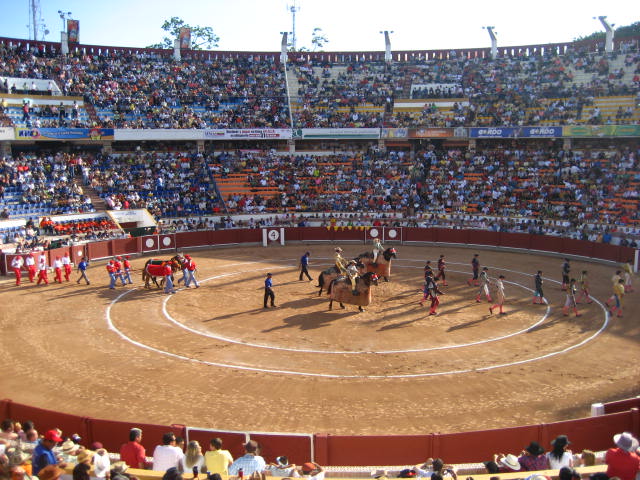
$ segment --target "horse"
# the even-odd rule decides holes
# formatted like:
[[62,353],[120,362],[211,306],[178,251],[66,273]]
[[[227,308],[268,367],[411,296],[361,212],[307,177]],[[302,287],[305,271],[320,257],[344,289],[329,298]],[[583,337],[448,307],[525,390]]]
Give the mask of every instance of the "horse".
[[374,272],[380,277],[384,278],[385,282],[389,282],[391,264],[391,260],[397,258],[397,251],[392,246],[383,252],[382,259],[378,255],[378,261],[373,264],[373,252],[369,251],[361,254],[356,259],[367,268],[362,268],[362,273],[367,272]]
[[[325,285],[329,285],[331,281],[335,280],[341,273],[336,266],[332,266],[321,272],[318,278],[318,285],[315,286],[320,288],[318,295],[321,296]],[[361,263],[358,259],[354,259],[356,260],[356,265],[358,269],[364,269],[365,265]]]
[[[168,260],[152,259],[147,260],[142,271],[142,278],[145,288],[150,288],[150,281],[153,281],[157,288],[161,288],[164,282],[165,271],[165,267],[167,264],[171,264],[172,273],[179,271],[182,259],[181,255],[176,255]],[[156,277],[162,277],[159,284]]]
[[364,312],[364,306],[368,306],[372,300],[371,284],[378,285],[378,277],[376,273],[368,272],[356,279],[356,289],[360,295],[353,295],[351,283],[349,277],[341,276],[331,281],[328,288],[328,293],[330,297],[329,310],[332,310],[332,305],[334,300],[339,302],[341,308],[345,308],[344,303],[353,305],[357,305],[360,312]]

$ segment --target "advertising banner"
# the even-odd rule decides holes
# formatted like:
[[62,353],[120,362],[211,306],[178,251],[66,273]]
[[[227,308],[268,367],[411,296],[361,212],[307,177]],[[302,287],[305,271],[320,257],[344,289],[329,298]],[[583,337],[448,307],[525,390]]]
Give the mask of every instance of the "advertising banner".
[[563,136],[568,137],[602,137],[611,136],[615,137],[640,136],[640,125],[575,125],[563,127]]
[[12,127],[0,127],[0,140],[11,140],[15,139],[15,135],[14,128]]
[[563,128],[558,126],[542,126],[538,127],[522,127],[518,136],[522,137],[535,138],[557,138],[562,137],[563,132]]
[[79,20],[67,19],[67,39],[69,43],[79,43]]
[[191,30],[190,28],[182,27],[179,32],[179,37],[180,49],[191,49]]
[[261,129],[208,129],[199,131],[200,132],[200,139],[209,140],[242,139],[289,139],[292,137],[292,133],[290,129],[274,129],[265,128]]
[[381,138],[392,139],[404,139],[408,138],[409,134],[409,130],[406,128],[383,128],[381,134]]
[[18,140],[45,140],[49,141],[54,140],[114,140],[114,129],[100,128],[35,128],[15,128],[15,138]]
[[297,129],[293,131],[293,138],[296,139],[380,139],[380,128],[344,128],[340,129],[324,128],[309,128],[307,129]]
[[454,128],[418,128],[416,129],[409,129],[409,138],[443,138],[454,137]]
[[516,132],[516,128],[510,127],[484,127],[480,128],[469,128],[469,137],[474,138],[503,138],[514,137]]

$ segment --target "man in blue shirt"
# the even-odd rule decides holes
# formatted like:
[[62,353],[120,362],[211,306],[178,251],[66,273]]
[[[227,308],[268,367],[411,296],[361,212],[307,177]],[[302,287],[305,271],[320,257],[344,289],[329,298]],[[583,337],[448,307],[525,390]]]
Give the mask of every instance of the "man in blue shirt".
[[275,303],[275,294],[272,287],[273,287],[272,274],[268,273],[264,283],[265,284],[264,301],[264,308],[268,308],[268,301],[270,298],[271,307],[276,307]]
[[301,258],[300,261],[300,265],[301,269],[299,277],[299,281],[303,281],[303,275],[307,275],[308,281],[312,281],[312,279],[309,274],[307,269],[309,262],[310,252],[307,251]]
[[65,464],[59,464],[57,459],[53,451],[53,449],[59,441],[63,441],[56,430],[48,430],[33,451],[32,464],[33,475],[38,475],[39,471],[48,465],[57,465],[64,469]]
[[78,285],[83,278],[85,280],[87,285],[91,284],[86,274],[86,271],[89,265],[89,261],[84,256],[78,264],[77,269],[80,273],[80,277],[77,280]]

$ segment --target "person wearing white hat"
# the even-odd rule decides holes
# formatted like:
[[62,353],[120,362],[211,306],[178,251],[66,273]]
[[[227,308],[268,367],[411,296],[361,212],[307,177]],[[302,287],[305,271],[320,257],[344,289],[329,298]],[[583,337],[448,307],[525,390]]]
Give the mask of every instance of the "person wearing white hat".
[[612,448],[607,451],[605,457],[605,462],[607,465],[606,475],[610,477],[618,477],[622,480],[634,480],[640,471],[640,457],[636,454],[639,444],[638,440],[629,432],[625,432],[614,435],[613,440],[617,448]]

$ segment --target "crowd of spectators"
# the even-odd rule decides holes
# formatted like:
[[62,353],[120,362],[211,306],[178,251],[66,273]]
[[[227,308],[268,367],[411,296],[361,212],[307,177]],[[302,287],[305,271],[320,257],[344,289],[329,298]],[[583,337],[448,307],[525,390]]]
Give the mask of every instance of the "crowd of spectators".
[[[20,203],[48,201],[55,208],[82,211],[92,208],[89,197],[83,194],[83,184],[101,195],[110,209],[146,208],[157,218],[207,217],[232,214],[303,213],[318,212],[322,214],[351,215],[344,224],[367,224],[361,212],[371,212],[391,218],[400,217],[406,226],[447,226],[451,228],[482,228],[503,231],[561,235],[607,243],[624,233],[622,229],[640,226],[640,148],[633,143],[623,147],[567,150],[523,142],[520,146],[503,146],[474,150],[459,148],[442,149],[431,145],[411,156],[406,152],[373,148],[345,153],[325,154],[286,154],[274,151],[235,151],[216,154],[136,151],[131,153],[97,154],[18,155],[0,162],[0,192],[7,188],[20,189]],[[245,186],[223,198],[218,192],[218,183],[232,175]],[[235,226],[221,220],[217,227]],[[260,226],[263,220],[256,220],[252,226]]]
[[[550,121],[558,124],[630,122],[635,113],[627,106],[617,115],[601,117],[590,107],[598,96],[637,95],[640,90],[640,54],[636,51],[599,54],[582,50],[577,46],[559,55],[550,51],[544,54],[508,56],[495,59],[454,56],[444,59],[425,60],[417,58],[390,63],[361,60],[337,64],[321,63],[299,56],[290,63],[290,85],[297,85],[288,98],[284,68],[273,57],[231,56],[210,60],[184,59],[180,61],[151,52],[128,53],[118,52],[102,55],[74,53],[63,60],[49,53],[0,44],[0,76],[46,79],[56,82],[63,94],[80,96],[98,109],[97,126],[124,128],[309,128],[317,127],[336,128],[397,126],[518,126]],[[438,116],[430,104],[419,114],[408,115],[393,108],[398,98],[426,99],[460,99],[455,110],[447,108]],[[39,122],[44,125],[78,124],[79,119],[58,117]],[[292,126],[289,117],[289,99],[294,106]]]
[[[88,446],[78,434],[66,435],[59,429],[51,429],[40,435],[31,421],[25,421],[23,425],[10,419],[1,421],[0,442],[0,478],[20,480],[34,476],[43,480],[58,480],[64,473],[65,468],[73,469],[72,480],[88,480],[90,470],[92,478],[114,480],[137,480],[128,469],[151,470],[164,474],[162,480],[179,480],[205,472],[213,480],[222,478],[264,480],[266,476],[285,478],[304,478],[310,480],[324,480],[326,468],[311,460],[300,465],[292,464],[284,454],[271,459],[263,457],[263,445],[253,439],[244,443],[242,453],[226,450],[221,438],[213,437],[205,451],[197,440],[187,442],[172,431],[163,434],[160,443],[154,447],[152,457],[148,456],[142,439],[143,431],[139,428],[132,428],[118,452],[109,453],[103,444],[97,441]],[[613,435],[612,446],[602,455],[587,449],[575,454],[569,449],[571,443],[566,435],[558,435],[551,443],[549,453],[537,441],[532,441],[518,454],[496,454],[492,461],[464,466],[448,465],[441,458],[430,459],[409,468],[399,467],[398,471],[378,470],[370,473],[370,477],[380,480],[392,478],[429,478],[433,480],[457,480],[461,466],[468,473],[512,474],[519,473],[522,477],[549,480],[551,472],[561,480],[581,480],[581,475],[577,469],[581,467],[597,467],[588,471],[591,480],[633,480],[640,471],[640,460],[638,456],[638,440],[631,433],[625,432]]]
[[12,157],[0,157],[0,202],[9,201],[9,194],[21,207],[36,206],[47,208],[49,214],[76,213],[94,212],[95,209],[89,196],[85,195],[81,183],[75,180],[75,176],[82,164],[82,156],[59,152],[53,154],[41,154],[19,153]]

